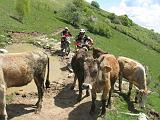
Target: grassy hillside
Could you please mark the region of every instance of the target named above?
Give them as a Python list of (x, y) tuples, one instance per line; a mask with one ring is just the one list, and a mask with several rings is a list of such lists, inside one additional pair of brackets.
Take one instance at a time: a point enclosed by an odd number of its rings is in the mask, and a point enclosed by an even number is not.
[[(87, 34), (93, 38), (95, 42), (95, 46), (103, 49), (104, 50), (114, 54), (118, 56), (126, 56), (135, 59), (148, 66), (150, 74), (152, 78), (151, 84), (149, 85), (151, 89), (154, 89), (154, 85), (157, 80), (158, 75), (160, 75), (160, 52), (159, 54), (160, 46), (160, 34), (155, 33), (151, 30), (148, 30), (135, 24), (131, 26), (126, 26), (119, 24), (112, 23), (108, 18), (109, 13), (105, 11), (95, 8), (87, 4), (87, 10), (86, 9), (80, 14), (85, 14), (85, 10), (86, 11), (93, 11), (90, 13), (96, 17), (97, 22), (103, 22), (110, 29), (112, 36), (109, 38), (93, 33), (87, 32)], [(67, 26), (69, 27), (74, 36), (78, 33), (79, 29), (75, 29), (62, 15), (67, 4), (73, 0), (32, 0), (30, 8), (29, 15), (24, 18), (23, 24), (12, 18), (18, 15), (15, 10), (15, 0), (0, 0), (0, 43), (7, 41), (7, 31), (16, 31), (31, 32), (35, 31), (45, 33), (49, 35), (54, 31), (60, 28)], [(158, 103), (160, 99), (156, 94), (152, 94), (154, 95), (149, 96), (148, 104), (149, 108), (153, 108), (158, 111), (160, 111), (160, 105), (156, 103)], [(117, 103), (114, 107), (115, 107), (122, 111), (128, 111), (126, 102), (123, 97), (116, 99)], [(118, 115), (118, 119), (129, 119), (127, 115), (118, 114), (115, 111), (107, 116), (107, 120), (111, 120), (116, 118)], [(79, 27), (86, 27), (85, 23), (81, 23)], [(130, 117), (130, 119), (135, 119), (135, 117)], [(53, 37), (59, 38), (59, 35)], [(108, 21), (109, 20), (109, 24)]]

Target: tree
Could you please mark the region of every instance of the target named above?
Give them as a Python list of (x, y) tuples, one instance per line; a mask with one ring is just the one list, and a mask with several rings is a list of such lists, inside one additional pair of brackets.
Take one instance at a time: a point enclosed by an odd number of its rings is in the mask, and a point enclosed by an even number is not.
[(30, 4), (29, 0), (16, 0), (16, 10), (18, 14), (18, 17), (19, 21), (22, 21), (25, 15), (27, 15), (29, 12), (29, 4)]
[(100, 7), (99, 3), (94, 0), (94, 1), (91, 2), (91, 5), (99, 9)]
[(75, 4), (71, 3), (67, 5), (65, 10), (64, 11), (64, 16), (67, 20), (69, 22), (74, 26), (77, 26), (75, 27), (79, 26), (80, 22), (81, 23), (82, 14), (81, 16), (81, 10), (78, 8), (77, 8)]
[(62, 15), (67, 21), (73, 25), (73, 26), (78, 27), (80, 26), (80, 24), (84, 23), (84, 17), (86, 12), (85, 11), (87, 10), (86, 3), (85, 4), (84, 0), (74, 0), (66, 6), (62, 13)]
[(127, 15), (123, 15), (119, 16), (119, 18), (121, 22), (124, 26), (132, 26), (133, 24), (132, 20), (129, 19)]

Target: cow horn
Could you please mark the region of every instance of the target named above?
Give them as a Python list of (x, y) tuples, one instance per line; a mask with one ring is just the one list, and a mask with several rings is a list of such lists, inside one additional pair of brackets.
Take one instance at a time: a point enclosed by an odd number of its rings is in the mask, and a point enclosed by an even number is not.
[(99, 63), (100, 63), (104, 60), (104, 56), (100, 59)]

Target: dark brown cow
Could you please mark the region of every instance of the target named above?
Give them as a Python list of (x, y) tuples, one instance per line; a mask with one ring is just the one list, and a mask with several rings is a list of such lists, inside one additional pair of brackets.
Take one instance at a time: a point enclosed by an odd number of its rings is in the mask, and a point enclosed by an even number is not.
[[(74, 81), (71, 87), (71, 89), (74, 89), (76, 82), (77, 78), (78, 79), (79, 93), (77, 100), (80, 101), (81, 101), (82, 95), (82, 84), (84, 81), (85, 76), (84, 65), (85, 58), (87, 57), (87, 53), (85, 49), (83, 48), (82, 48), (78, 50), (73, 57), (71, 61), (71, 65), (74, 73), (75, 74), (74, 79)], [(89, 91), (87, 89), (86, 93), (87, 97), (89, 95)]]
[(98, 58), (103, 54), (108, 54), (108, 52), (105, 52), (99, 48), (93, 48), (93, 58)]
[(110, 108), (111, 106), (111, 95), (113, 88), (114, 90), (114, 85), (117, 79), (118, 79), (119, 71), (119, 66), (118, 62), (115, 57), (114, 55), (108, 54), (103, 54), (97, 59), (99, 60), (93, 60), (95, 59), (91, 58), (86, 59), (86, 61), (84, 65), (86, 67), (84, 67), (86, 72), (86, 76), (85, 81), (83, 84), (83, 88), (90, 89), (91, 89), (92, 97), (92, 103), (90, 111), (90, 114), (93, 114), (95, 110), (95, 107), (96, 93), (102, 91), (102, 110), (101, 115), (104, 115), (106, 111), (106, 101), (108, 93), (109, 95), (107, 106)]
[(0, 55), (0, 119), (5, 120), (7, 120), (6, 103), (5, 96), (6, 92), (6, 88), (13, 87), (17, 87), (26, 85), (32, 81), (33, 78), (35, 82), (38, 90), (38, 100), (36, 104), (37, 106), (36, 112), (38, 112), (41, 110), (42, 106), (42, 99), (44, 91), (44, 84), (46, 68), (47, 64), (48, 66), (48, 70), (46, 82), (46, 87), (49, 87), (49, 59), (47, 55), (43, 52), (28, 52), (24, 53), (20, 53), (4, 54)]

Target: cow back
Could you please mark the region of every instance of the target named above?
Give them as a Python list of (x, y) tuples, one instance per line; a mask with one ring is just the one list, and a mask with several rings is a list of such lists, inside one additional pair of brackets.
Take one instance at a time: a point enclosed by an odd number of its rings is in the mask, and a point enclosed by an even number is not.
[(16, 87), (25, 85), (29, 83), (33, 79), (36, 72), (36, 71), (40, 71), (40, 69), (47, 63), (43, 61), (46, 59), (47, 61), (47, 59), (43, 52), (26, 52), (24, 53), (15, 53), (0, 55), (0, 67), (2, 68), (4, 76), (5, 84), (6, 82), (7, 87)]

